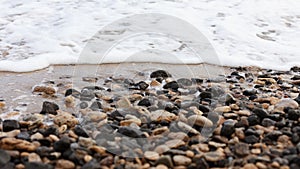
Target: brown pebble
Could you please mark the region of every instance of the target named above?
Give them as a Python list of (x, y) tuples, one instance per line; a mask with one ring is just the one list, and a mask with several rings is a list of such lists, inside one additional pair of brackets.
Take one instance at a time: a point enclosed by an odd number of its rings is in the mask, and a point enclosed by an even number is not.
[(258, 169), (254, 164), (248, 163), (249, 164), (245, 164), (243, 167), (243, 169)]
[(159, 158), (159, 154), (157, 152), (153, 151), (146, 151), (144, 154), (145, 158), (149, 160), (152, 160), (153, 161), (158, 159)]
[(74, 169), (75, 168), (75, 164), (71, 161), (62, 159), (58, 160), (57, 159), (55, 169)]
[(25, 169), (25, 166), (22, 164), (17, 164), (16, 166), (15, 164), (15, 169)]
[(259, 169), (267, 169), (268, 167), (264, 164), (261, 162), (257, 162), (256, 165)]

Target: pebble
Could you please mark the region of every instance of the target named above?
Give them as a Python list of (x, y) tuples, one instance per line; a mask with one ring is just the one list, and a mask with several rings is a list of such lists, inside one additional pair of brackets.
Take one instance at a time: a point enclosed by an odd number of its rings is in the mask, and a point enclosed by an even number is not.
[(57, 160), (56, 163), (55, 169), (75, 169), (75, 165), (72, 161), (61, 159), (59, 160)]
[(256, 166), (256, 165), (249, 163), (247, 164), (245, 164), (242, 169), (258, 169)]
[(40, 113), (43, 114), (52, 114), (56, 115), (57, 114), (57, 110), (59, 110), (59, 106), (55, 103), (53, 102), (44, 101), (42, 107), (42, 109)]
[(55, 116), (54, 120), (53, 121), (55, 124), (59, 126), (66, 125), (70, 128), (75, 127), (79, 122), (77, 118), (66, 112), (61, 112), (59, 115)]
[(234, 146), (235, 153), (239, 156), (246, 156), (250, 153), (249, 149), (249, 145), (244, 143), (239, 143)]
[(173, 168), (174, 165), (173, 164), (172, 160), (170, 156), (166, 155), (167, 156), (162, 156), (158, 159), (156, 160), (155, 164), (157, 165), (161, 164), (164, 165), (169, 168)]
[(9, 154), (4, 150), (0, 150), (0, 165), (3, 166), (7, 164), (10, 160), (11, 158), (10, 154)]
[(172, 139), (174, 140), (170, 140), (166, 142), (165, 141), (165, 145), (170, 148), (177, 148), (177, 147), (185, 145), (185, 142), (179, 139)]
[(4, 138), (0, 140), (0, 147), (1, 149), (10, 150), (20, 150), (27, 151), (32, 152), (30, 151), (35, 151), (37, 147), (33, 144), (35, 143), (31, 143), (27, 141), (13, 138)]
[(13, 130), (21, 128), (20, 127), (19, 122), (16, 120), (4, 120), (2, 125), (2, 129), (4, 132), (8, 132)]
[(37, 92), (44, 93), (48, 95), (52, 95), (56, 93), (56, 91), (53, 87), (47, 86), (36, 86), (33, 88), (33, 92)]
[(153, 151), (146, 151), (144, 154), (145, 158), (149, 160), (154, 161), (159, 159), (159, 154), (157, 152)]
[(159, 70), (155, 71), (150, 74), (150, 78), (165, 78), (172, 77), (171, 74), (163, 70)]
[(229, 106), (221, 106), (223, 107), (218, 107), (214, 109), (215, 112), (222, 113), (227, 113), (231, 111), (231, 107)]
[(30, 153), (28, 156), (28, 161), (31, 162), (42, 162), (42, 161), (39, 155), (35, 153)]
[(119, 100), (118, 100), (116, 104), (117, 108), (130, 108), (132, 106), (128, 98), (127, 97), (123, 97)]
[(204, 158), (208, 161), (213, 162), (219, 161), (223, 159), (224, 159), (225, 155), (225, 154), (218, 151), (210, 151), (212, 152), (208, 152), (204, 154)]
[(38, 133), (36, 133), (32, 135), (31, 135), (30, 139), (33, 141), (34, 140), (39, 140), (44, 138), (44, 136), (40, 133), (36, 132)]
[(173, 160), (176, 166), (177, 164), (177, 166), (180, 165), (187, 166), (188, 165), (193, 161), (188, 157), (181, 155), (175, 155), (173, 158)]
[(193, 115), (188, 118), (188, 123), (191, 125), (195, 125), (193, 124), (203, 127), (211, 127), (213, 126), (213, 122), (207, 118), (203, 116), (199, 115)]

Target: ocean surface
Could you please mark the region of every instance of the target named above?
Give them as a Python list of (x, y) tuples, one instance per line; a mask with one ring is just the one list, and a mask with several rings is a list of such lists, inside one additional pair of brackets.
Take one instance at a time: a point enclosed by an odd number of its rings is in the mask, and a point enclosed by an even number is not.
[[(0, 71), (8, 71), (23, 72), (41, 69), (53, 64), (93, 64), (127, 62), (155, 62), (185, 64), (210, 63), (227, 66), (256, 66), (281, 70), (287, 70), (293, 66), (300, 65), (300, 0), (294, 0), (169, 0), (165, 1), (151, 0), (123, 0), (91, 0), (87, 1), (71, 0), (0, 0)], [(171, 16), (187, 23), (164, 21), (156, 26), (151, 17), (143, 19), (131, 19), (130, 23), (119, 24), (110, 31), (107, 26), (125, 17), (152, 13)], [(122, 34), (132, 28), (137, 22), (144, 26), (148, 21), (156, 28), (155, 32), (138, 33), (127, 36), (120, 41), (112, 42), (111, 36)], [(192, 50), (187, 42), (190, 37), (190, 44), (209, 45), (216, 52), (216, 56), (208, 56), (208, 53)], [(94, 56), (99, 55), (101, 59), (93, 57), (87, 52), (91, 39), (95, 39), (99, 39), (93, 47)], [(184, 40), (173, 38), (166, 34), (167, 30), (173, 31), (185, 38)], [(198, 38), (197, 32), (190, 32), (192, 26), (204, 36)], [(102, 45), (113, 44), (107, 51)], [(164, 33), (159, 32), (160, 28)]]

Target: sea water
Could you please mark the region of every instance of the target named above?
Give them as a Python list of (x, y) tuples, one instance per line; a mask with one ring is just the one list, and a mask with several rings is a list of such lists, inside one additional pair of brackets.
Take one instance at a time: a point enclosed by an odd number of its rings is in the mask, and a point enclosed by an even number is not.
[[(296, 0), (171, 0), (164, 1), (152, 0), (123, 0), (91, 0), (87, 1), (71, 0), (20, 0), (16, 1), (6, 0), (0, 0), (0, 71), (26, 72), (45, 68), (52, 64), (93, 64), (127, 62), (157, 62), (177, 64), (196, 64), (204, 62), (227, 66), (256, 66), (281, 70), (288, 70), (290, 67), (300, 65), (300, 1)], [(129, 37), (113, 46), (106, 55), (105, 59), (100, 61), (90, 57), (82, 57), (82, 53), (88, 44), (89, 40), (106, 26), (122, 18), (138, 14), (148, 14), (150, 13), (163, 14), (172, 16), (185, 21), (200, 31), (217, 54), (217, 61), (209, 59), (201, 59), (205, 55), (200, 52), (196, 54), (178, 40), (170, 38), (155, 33)], [(187, 34), (189, 30), (183, 29), (178, 33)], [(167, 24), (171, 30), (178, 25)]]

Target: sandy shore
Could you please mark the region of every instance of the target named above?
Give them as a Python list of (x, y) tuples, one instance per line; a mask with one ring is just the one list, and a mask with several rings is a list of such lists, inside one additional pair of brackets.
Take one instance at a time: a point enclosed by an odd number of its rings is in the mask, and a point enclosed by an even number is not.
[[(137, 80), (145, 78), (151, 71), (161, 69), (171, 72), (175, 79), (183, 77), (190, 78), (204, 78), (215, 77), (219, 75), (223, 75), (229, 72), (230, 68), (206, 64), (194, 65), (177, 65), (171, 64), (149, 63), (123, 63), (121, 64), (86, 65), (57, 65), (48, 67), (48, 68), (32, 72), (21, 73), (9, 72), (0, 72), (0, 86), (2, 86), (0, 94), (0, 99), (4, 100), (6, 104), (5, 112), (16, 110), (23, 112), (32, 112), (40, 111), (42, 102), (49, 99), (58, 102), (62, 102), (62, 100), (58, 98), (50, 98), (44, 97), (42, 100), (40, 96), (32, 93), (33, 86), (46, 82), (51, 83), (55, 86), (62, 84), (69, 84), (79, 89), (88, 85), (96, 85), (93, 83), (82, 81), (82, 77), (96, 77), (99, 79), (96, 84), (102, 84), (107, 77), (118, 77), (131, 78)], [(63, 95), (63, 91), (58, 91), (58, 94)]]

